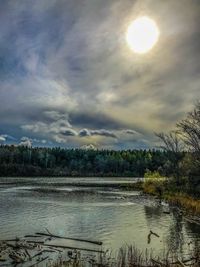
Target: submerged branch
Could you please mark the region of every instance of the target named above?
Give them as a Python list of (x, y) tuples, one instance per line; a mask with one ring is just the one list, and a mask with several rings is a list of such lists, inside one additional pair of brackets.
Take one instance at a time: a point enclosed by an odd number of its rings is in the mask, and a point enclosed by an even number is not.
[(57, 235), (52, 234), (49, 232), (48, 234), (44, 233), (37, 232), (36, 235), (46, 236), (62, 239), (64, 239), (77, 241), (90, 243), (98, 245), (102, 245), (103, 243), (100, 241), (95, 241), (83, 239), (73, 238), (69, 237), (65, 237)]

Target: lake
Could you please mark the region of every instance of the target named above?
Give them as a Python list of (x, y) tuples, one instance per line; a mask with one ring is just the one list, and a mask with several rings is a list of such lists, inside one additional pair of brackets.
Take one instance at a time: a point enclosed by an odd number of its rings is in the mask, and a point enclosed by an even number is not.
[[(142, 196), (140, 192), (132, 191), (124, 191), (118, 188), (118, 185), (129, 183), (134, 183), (137, 179), (129, 178), (0, 178), (0, 229), (1, 239), (12, 238), (18, 236), (20, 237), (26, 234), (32, 234), (39, 231), (45, 231), (45, 227), (51, 232), (55, 234), (86, 239), (99, 240), (103, 241), (105, 248), (111, 248), (115, 251), (124, 244), (136, 244), (139, 249), (151, 248), (157, 253), (170, 249), (177, 252), (187, 254), (194, 244), (200, 241), (200, 226), (188, 222), (175, 210), (170, 210), (170, 214), (163, 213), (170, 208), (150, 197)], [(147, 237), (151, 229), (161, 237), (153, 236), (150, 244), (147, 244)], [(187, 244), (191, 241), (191, 245)]]

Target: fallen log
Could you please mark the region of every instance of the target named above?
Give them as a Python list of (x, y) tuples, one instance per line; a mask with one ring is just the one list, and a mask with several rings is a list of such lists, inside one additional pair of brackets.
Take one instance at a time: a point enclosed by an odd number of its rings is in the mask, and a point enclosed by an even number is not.
[(40, 241), (30, 240), (26, 240), (27, 243), (42, 244), (44, 244), (44, 241)]
[(83, 239), (74, 238), (68, 237), (63, 237), (58, 235), (50, 234), (52, 233), (45, 234), (47, 233), (41, 233), (37, 232), (36, 235), (46, 236), (62, 239), (64, 239), (77, 241), (90, 243), (98, 245), (102, 245), (103, 243), (100, 241), (95, 241)]
[(41, 236), (37, 235), (39, 236), (35, 235), (26, 235), (23, 237), (28, 238), (41, 238)]
[(67, 246), (61, 245), (47, 244), (43, 244), (43, 246), (58, 248), (69, 249), (80, 250), (94, 252), (100, 253), (104, 253), (104, 251), (100, 250), (91, 249), (76, 247)]

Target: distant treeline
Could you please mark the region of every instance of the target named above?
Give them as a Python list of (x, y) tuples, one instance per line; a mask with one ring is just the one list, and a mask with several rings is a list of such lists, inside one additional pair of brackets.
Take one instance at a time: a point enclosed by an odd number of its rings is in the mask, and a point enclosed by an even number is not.
[[(33, 148), (22, 146), (6, 146), (2, 145), (0, 148), (0, 176), (113, 176), (142, 177), (147, 170), (152, 171), (158, 171), (164, 175), (168, 176), (173, 172), (174, 160), (177, 156), (174, 152), (155, 150), (129, 150), (123, 151), (101, 150), (66, 149), (58, 148)], [(183, 152), (178, 154), (181, 159), (184, 155)]]

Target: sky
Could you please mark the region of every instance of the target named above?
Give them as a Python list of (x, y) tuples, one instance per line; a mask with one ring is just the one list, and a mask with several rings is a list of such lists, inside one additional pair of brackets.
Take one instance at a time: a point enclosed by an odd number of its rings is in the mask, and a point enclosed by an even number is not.
[[(185, 117), (186, 113), (192, 109), (196, 101), (200, 99), (200, 0), (170, 0), (166, 1), (156, 0), (24, 0), (0, 0), (0, 144), (12, 144), (32, 146), (59, 146), (69, 148), (127, 149), (150, 148), (158, 146), (158, 140), (153, 133), (162, 131), (167, 132), (175, 128), (177, 122)], [(131, 22), (141, 16), (147, 16), (154, 20), (159, 28), (160, 34), (157, 44), (146, 54), (135, 54), (128, 45), (125, 38), (127, 29)]]

